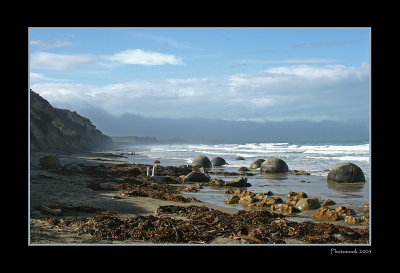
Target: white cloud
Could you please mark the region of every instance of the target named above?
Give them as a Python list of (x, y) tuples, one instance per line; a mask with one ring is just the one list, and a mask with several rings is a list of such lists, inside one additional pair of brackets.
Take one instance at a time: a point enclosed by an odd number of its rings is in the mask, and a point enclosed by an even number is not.
[(44, 75), (45, 74), (40, 73), (30, 72), (30, 81), (33, 82), (47, 81), (54, 82), (61, 82), (70, 81), (68, 80), (62, 79), (49, 77)]
[(100, 86), (69, 83), (40, 82), (33, 84), (31, 88), (59, 107), (91, 105), (102, 108), (114, 115), (126, 113), (139, 114), (144, 116), (178, 118), (193, 117), (216, 118), (234, 120), (288, 120), (299, 119), (318, 120), (329, 119), (333, 120), (353, 118), (368, 117), (369, 113), (369, 65), (362, 65), (358, 67), (339, 66), (298, 65), (277, 67), (254, 73), (244, 73), (218, 78), (198, 78), (137, 81)]
[(107, 60), (120, 63), (127, 64), (145, 65), (147, 66), (168, 64), (173, 65), (182, 65), (183, 63), (181, 59), (173, 55), (150, 51), (145, 51), (141, 49), (127, 49), (129, 50), (122, 51), (113, 55), (105, 57)]
[(30, 68), (33, 69), (59, 70), (69, 70), (81, 66), (95, 64), (97, 59), (92, 55), (88, 54), (58, 54), (39, 51), (34, 53), (30, 54)]
[(268, 60), (256, 60), (246, 59), (234, 61), (236, 62), (230, 66), (234, 67), (249, 64), (280, 64), (278, 63), (287, 64), (294, 64), (298, 63), (302, 64), (319, 63), (330, 63), (338, 61), (336, 59), (328, 58), (297, 58), (295, 59), (288, 59)]
[(37, 46), (43, 49), (50, 49), (60, 47), (70, 46), (74, 43), (67, 41), (49, 41), (49, 42), (37, 40), (33, 40), (29, 42), (31, 43), (29, 44)]

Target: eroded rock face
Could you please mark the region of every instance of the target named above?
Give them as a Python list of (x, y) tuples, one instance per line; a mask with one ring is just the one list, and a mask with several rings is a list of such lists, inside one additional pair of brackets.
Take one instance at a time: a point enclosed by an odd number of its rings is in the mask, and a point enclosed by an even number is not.
[(365, 177), (363, 172), (360, 167), (352, 163), (348, 162), (344, 163), (337, 164), (333, 169), (332, 168), (328, 174), (327, 179), (328, 182), (347, 183), (365, 182)]
[(211, 160), (212, 166), (222, 166), (227, 164), (225, 160), (221, 157), (216, 157)]
[(289, 171), (288, 164), (287, 166), (286, 162), (278, 158), (274, 157), (266, 160), (261, 164), (260, 169), (262, 172), (273, 173), (284, 173)]
[(193, 158), (192, 163), (192, 167), (198, 167), (211, 168), (212, 166), (212, 164), (208, 157), (201, 155), (200, 155)]

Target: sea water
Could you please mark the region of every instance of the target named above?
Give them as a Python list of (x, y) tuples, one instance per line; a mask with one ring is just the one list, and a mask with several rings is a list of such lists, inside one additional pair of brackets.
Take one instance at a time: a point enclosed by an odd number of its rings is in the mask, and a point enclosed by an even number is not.
[[(259, 193), (273, 192), (275, 196), (281, 197), (286, 201), (286, 194), (292, 191), (297, 192), (304, 192), (311, 198), (318, 198), (322, 201), (329, 199), (333, 200), (339, 206), (346, 206), (361, 210), (362, 205), (370, 204), (370, 146), (368, 142), (355, 142), (351, 143), (254, 143), (232, 144), (179, 144), (147, 145), (141, 146), (137, 145), (117, 147), (116, 152), (134, 152), (135, 154), (127, 155), (127, 160), (131, 163), (152, 165), (155, 159), (160, 160), (162, 166), (177, 166), (191, 164), (194, 157), (198, 155), (204, 155), (211, 159), (218, 156), (224, 158), (228, 165), (220, 167), (215, 167), (210, 171), (238, 172), (239, 167), (244, 166), (248, 168), (255, 159), (267, 159), (273, 157), (278, 157), (286, 162), (290, 170), (304, 170), (312, 175), (276, 174), (270, 174), (262, 173), (258, 170), (250, 170), (257, 175), (247, 177), (251, 187), (247, 187), (246, 190)], [(358, 165), (365, 174), (366, 182), (348, 185), (327, 183), (327, 173), (336, 165), (344, 162), (350, 162)], [(244, 209), (243, 205), (235, 204), (231, 205), (223, 203), (227, 196), (222, 189), (206, 187), (195, 193), (191, 193), (196, 199), (225, 207), (240, 209)], [(212, 178), (220, 177), (226, 181), (235, 178), (218, 175), (211, 175)], [(234, 160), (239, 156), (245, 160)]]

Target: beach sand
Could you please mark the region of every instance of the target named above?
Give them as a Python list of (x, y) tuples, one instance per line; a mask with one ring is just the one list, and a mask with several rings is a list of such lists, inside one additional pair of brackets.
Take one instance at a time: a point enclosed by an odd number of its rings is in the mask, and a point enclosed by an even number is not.
[[(161, 206), (173, 205), (180, 206), (188, 206), (196, 204), (219, 210), (228, 213), (236, 213), (236, 210), (217, 206), (211, 204), (194, 202), (186, 203), (137, 196), (124, 198), (112, 198), (116, 195), (116, 191), (96, 191), (86, 187), (91, 183), (100, 183), (98, 178), (94, 178), (82, 173), (62, 174), (40, 168), (39, 162), (39, 158), (49, 154), (45, 153), (31, 153), (30, 184), (30, 244), (135, 244), (153, 244), (152, 242), (136, 240), (128, 240), (120, 241), (114, 240), (110, 241), (98, 239), (88, 234), (77, 234), (77, 225), (56, 227), (52, 224), (49, 224), (45, 219), (53, 216), (41, 210), (41, 206), (69, 207), (86, 206), (103, 209), (118, 214), (119, 217), (132, 217), (140, 215), (156, 215), (156, 210)], [(106, 152), (93, 152), (91, 153), (86, 153), (66, 155), (58, 155), (60, 161), (63, 166), (71, 164), (82, 164), (86, 166), (96, 166), (103, 165), (108, 167), (126, 163), (122, 158), (118, 158), (110, 155)], [(63, 211), (61, 218), (76, 217), (94, 217), (97, 213), (91, 213), (76, 211)], [(218, 238), (212, 243), (235, 244), (241, 243), (240, 241), (227, 238)], [(100, 179), (103, 182), (107, 182), (107, 179)]]

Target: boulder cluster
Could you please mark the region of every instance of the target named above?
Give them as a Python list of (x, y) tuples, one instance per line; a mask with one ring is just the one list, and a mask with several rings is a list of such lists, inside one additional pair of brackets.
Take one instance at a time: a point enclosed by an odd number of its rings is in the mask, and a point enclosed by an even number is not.
[[(329, 171), (327, 178), (327, 182), (340, 183), (354, 183), (365, 182), (365, 177), (363, 172), (359, 166), (349, 162), (341, 163), (337, 165)], [(251, 163), (248, 169), (254, 170), (258, 169), (264, 173), (286, 173), (290, 172), (291, 174), (300, 175), (310, 175), (306, 171), (290, 170), (286, 162), (282, 159), (275, 157), (267, 159), (258, 159)], [(208, 157), (201, 155), (195, 157), (192, 161), (192, 166), (195, 167), (211, 168), (214, 166), (222, 166), (228, 164), (224, 159), (220, 157), (216, 157), (211, 160)], [(245, 170), (246, 167), (242, 167), (241, 172)], [(237, 158), (234, 160), (238, 160), (238, 156)]]

